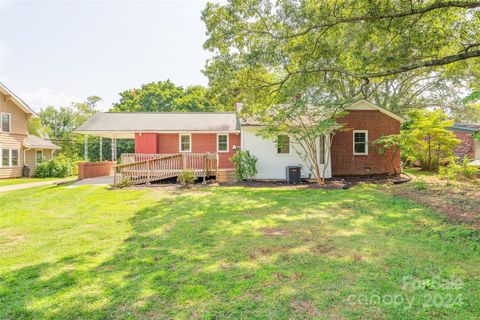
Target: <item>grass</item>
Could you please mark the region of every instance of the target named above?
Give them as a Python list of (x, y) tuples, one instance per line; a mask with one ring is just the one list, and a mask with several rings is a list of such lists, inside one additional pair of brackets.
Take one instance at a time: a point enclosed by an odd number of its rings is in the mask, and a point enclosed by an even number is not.
[[(39, 182), (46, 181), (60, 180), (63, 178), (13, 178), (11, 179), (0, 179), (0, 187), (14, 185), (29, 183)], [(67, 179), (69, 178), (64, 178)]]
[[(309, 319), (476, 319), (480, 313), (480, 237), (477, 231), (461, 225), (452, 225), (432, 211), (414, 203), (381, 192), (381, 186), (362, 185), (348, 190), (332, 190), (226, 187), (203, 188), (186, 191), (157, 189), (135, 190), (110, 190), (100, 187), (65, 188), (49, 186), (0, 194), (0, 319), (162, 319), (166, 318), (187, 319)], [(405, 279), (415, 282), (416, 286), (403, 285)], [(448, 288), (444, 283), (457, 284)]]

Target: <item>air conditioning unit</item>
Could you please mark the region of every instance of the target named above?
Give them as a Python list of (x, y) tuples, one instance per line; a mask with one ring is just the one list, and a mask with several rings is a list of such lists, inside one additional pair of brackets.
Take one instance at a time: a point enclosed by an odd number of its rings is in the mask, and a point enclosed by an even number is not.
[(289, 183), (301, 183), (301, 167), (299, 166), (287, 166), (286, 169), (286, 181)]

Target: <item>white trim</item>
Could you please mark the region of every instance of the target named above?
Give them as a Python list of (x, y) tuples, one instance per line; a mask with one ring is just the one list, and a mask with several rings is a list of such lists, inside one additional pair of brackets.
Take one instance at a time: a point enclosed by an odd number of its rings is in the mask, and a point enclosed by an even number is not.
[[(0, 168), (11, 168), (11, 149), (7, 148), (0, 148)], [(3, 151), (6, 150), (8, 151), (8, 165), (4, 166), (3, 163)]]
[[(369, 138), (368, 135), (368, 130), (353, 130), (352, 138), (353, 146), (353, 155), (368, 155), (369, 152), (368, 147)], [(355, 133), (365, 133), (365, 153), (359, 153), (355, 152)]]
[[(218, 153), (228, 153), (230, 148), (229, 147), (229, 134), (227, 133), (217, 133), (216, 138), (216, 142), (217, 146), (216, 147)], [(219, 136), (222, 136), (220, 135), (227, 136), (227, 142), (226, 140), (227, 148), (226, 150), (219, 150)]]
[(26, 113), (30, 114), (35, 117), (38, 117), (36, 113), (24, 102), (13, 93), (13, 92), (0, 82), (0, 92), (6, 96), (10, 96), (10, 100), (14, 102), (20, 109)]
[[(285, 134), (278, 134), (277, 136), (277, 140), (275, 146), (276, 150), (275, 150), (277, 155), (282, 156), (287, 156), (292, 154), (292, 140), (290, 136), (291, 135)], [(278, 137), (281, 136), (287, 136), (289, 139), (288, 143), (289, 151), (288, 153), (279, 153), (278, 150)]]
[[(179, 152), (182, 153), (191, 153), (192, 147), (192, 135), (189, 133), (180, 133), (179, 136)], [(187, 150), (182, 151), (182, 149), (181, 140), (182, 136), (189, 136), (189, 148), (188, 152)]]
[(404, 122), (404, 119), (393, 113), (370, 102), (368, 100), (362, 99), (360, 100), (355, 102), (345, 108), (345, 110), (376, 110), (381, 112), (400, 122)]
[[(12, 118), (11, 113), (5, 112), (1, 112), (0, 117), (0, 132), (12, 133), (11, 132), (13, 131), (11, 130), (12, 124)], [(4, 114), (8, 114), (9, 116), (9, 131), (3, 131), (3, 116)]]
[(43, 163), (44, 155), (43, 149), (35, 149), (35, 156), (34, 154), (35, 158), (35, 166), (39, 165), (38, 164), (37, 159), (37, 151), (41, 151), (42, 153), (42, 161)]
[[(15, 168), (20, 167), (20, 149), (19, 149), (14, 148), (10, 149), (10, 167)], [(12, 154), (15, 149), (17, 152), (17, 165), (15, 166), (13, 166), (13, 158)]]

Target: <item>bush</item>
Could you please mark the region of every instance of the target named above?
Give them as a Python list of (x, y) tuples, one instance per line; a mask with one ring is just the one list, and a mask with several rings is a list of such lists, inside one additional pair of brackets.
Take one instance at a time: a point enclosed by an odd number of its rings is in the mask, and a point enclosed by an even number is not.
[(251, 155), (249, 151), (237, 150), (234, 156), (229, 159), (234, 163), (235, 167), (234, 176), (240, 181), (242, 181), (253, 178), (257, 172), (256, 165), (258, 159), (254, 156)]
[(121, 188), (125, 188), (130, 186), (131, 184), (131, 182), (129, 178), (128, 177), (124, 177), (116, 186), (116, 187)]
[(193, 171), (189, 170), (183, 170), (179, 175), (177, 178), (177, 182), (178, 182), (184, 186), (186, 186), (195, 183), (195, 182), (197, 179)]
[(480, 169), (469, 165), (470, 160), (466, 157), (461, 164), (454, 161), (451, 161), (448, 166), (444, 166), (439, 168), (439, 174), (443, 177), (450, 180), (455, 180), (465, 178), (471, 179), (480, 176)]
[(42, 163), (38, 165), (36, 171), (35, 176), (41, 178), (54, 177), (63, 178), (68, 176), (73, 175), (76, 170), (76, 163), (63, 155), (59, 155), (51, 160)]

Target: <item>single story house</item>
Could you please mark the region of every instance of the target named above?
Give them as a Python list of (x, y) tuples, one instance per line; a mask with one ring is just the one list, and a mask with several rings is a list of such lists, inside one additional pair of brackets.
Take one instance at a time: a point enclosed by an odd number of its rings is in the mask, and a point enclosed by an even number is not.
[(454, 153), (457, 156), (462, 160), (467, 156), (471, 161), (477, 163), (480, 167), (480, 141), (474, 139), (474, 135), (480, 133), (480, 123), (456, 123), (454, 126), (447, 128), (455, 134), (456, 138), (460, 140), (460, 144), (455, 148)]
[(34, 111), (28, 105), (5, 86), (4, 84), (0, 83), (0, 153), (1, 157), (0, 166), (0, 179), (5, 178), (14, 178), (22, 176), (22, 167), (27, 164), (30, 168), (30, 175), (34, 175), (38, 164), (52, 158), (55, 152), (59, 147), (47, 140), (28, 134), (28, 123), (29, 119), (37, 117)]
[[(296, 142), (286, 135), (281, 136), (282, 145), (273, 140), (264, 139), (257, 134), (263, 125), (239, 118), (235, 112), (211, 113), (207, 112), (187, 113), (116, 113), (108, 112), (96, 114), (75, 131), (84, 134), (114, 139), (135, 139), (135, 160), (144, 160), (146, 155), (183, 155), (205, 153), (215, 154), (217, 158), (217, 171), (233, 171), (234, 165), (230, 159), (237, 149), (247, 150), (258, 158), (256, 179), (286, 179), (286, 166), (300, 166), (302, 178), (313, 177), (312, 169), (302, 159), (295, 146)], [(380, 154), (371, 142), (383, 135), (399, 134), (402, 118), (365, 100), (360, 100), (346, 108), (349, 114), (337, 120), (348, 130), (335, 133), (331, 146), (324, 137), (319, 137), (319, 149), (323, 154), (320, 166), (327, 165), (325, 177), (352, 175), (382, 174), (400, 172), (400, 155), (390, 151), (385, 154)], [(122, 157), (122, 162), (132, 161), (127, 157)]]

